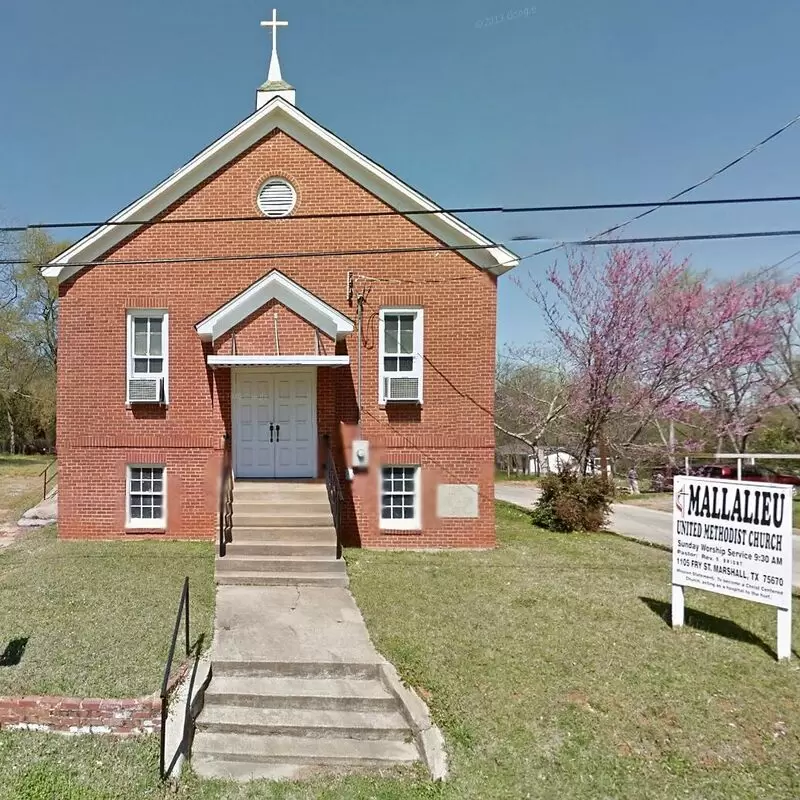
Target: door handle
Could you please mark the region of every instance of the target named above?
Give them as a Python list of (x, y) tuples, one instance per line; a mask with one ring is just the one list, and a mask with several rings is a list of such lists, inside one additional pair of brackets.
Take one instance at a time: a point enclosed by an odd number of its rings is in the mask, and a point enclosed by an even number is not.
[(280, 440), (280, 425), (278, 424), (276, 424), (276, 433), (277, 435), (276, 442), (279, 442)]
[(269, 429), (270, 431), (270, 443), (274, 442), (273, 441), (273, 431), (274, 427), (273, 423), (270, 423)]

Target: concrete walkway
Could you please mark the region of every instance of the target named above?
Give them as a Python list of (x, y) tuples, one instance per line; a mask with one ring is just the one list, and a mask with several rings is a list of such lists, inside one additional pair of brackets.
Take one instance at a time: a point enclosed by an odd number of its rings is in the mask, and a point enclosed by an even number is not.
[[(612, 508), (612, 514), (607, 529), (625, 537), (656, 544), (672, 550), (672, 517), (670, 513), (647, 508), (616, 503)], [(518, 482), (497, 482), (495, 486), (495, 498), (528, 509), (533, 508), (541, 491), (533, 484)], [(800, 536), (793, 535), (793, 585), (800, 588)]]
[(447, 768), (441, 733), (436, 729), (422, 700), (401, 682), (394, 668), (374, 649), (361, 613), (348, 589), (341, 586), (297, 585), (247, 585), (219, 584), (217, 591), (214, 639), (211, 652), (212, 676), (196, 726), (191, 758), (194, 770), (203, 777), (248, 780), (257, 778), (302, 780), (323, 770), (330, 772), (389, 768), (422, 760), (435, 778), (445, 777)]
[(382, 661), (371, 642), (361, 614), (350, 592), (344, 587), (280, 586), (269, 587), (222, 585), (218, 587), (212, 661), (272, 662), (376, 664)]

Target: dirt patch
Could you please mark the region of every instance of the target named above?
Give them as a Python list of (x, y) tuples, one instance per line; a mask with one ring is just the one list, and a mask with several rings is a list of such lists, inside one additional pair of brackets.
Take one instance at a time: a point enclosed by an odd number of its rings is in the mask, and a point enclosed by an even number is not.
[(37, 498), (34, 494), (40, 485), (39, 477), (0, 475), (0, 524), (16, 522), (16, 517), (30, 506), (34, 505), (37, 500), (41, 500), (41, 494)]
[(12, 523), (0, 522), (0, 550), (2, 550), (18, 538), (25, 530)]

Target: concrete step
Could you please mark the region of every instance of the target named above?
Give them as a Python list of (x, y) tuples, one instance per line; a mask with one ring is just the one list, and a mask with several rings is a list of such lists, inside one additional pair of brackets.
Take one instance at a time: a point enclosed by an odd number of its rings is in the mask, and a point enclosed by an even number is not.
[(410, 740), (412, 735), (407, 722), (399, 711), (353, 711), (287, 708), (251, 708), (242, 706), (206, 705), (197, 720), (197, 730), (215, 733), (236, 733), (266, 736), (288, 736), (318, 738), (344, 738), (368, 740)]
[(248, 498), (244, 499), (234, 498), (232, 509), (234, 513), (259, 515), (263, 517), (294, 515), (303, 515), (307, 514), (318, 515), (330, 514), (332, 510), (326, 496), (321, 499), (314, 499), (285, 502), (274, 501), (267, 499), (262, 500)]
[(345, 571), (339, 574), (327, 572), (318, 573), (310, 572), (261, 572), (248, 570), (238, 571), (216, 571), (215, 582), (220, 585), (284, 586), (304, 586), (345, 587), (349, 584)]
[(317, 488), (309, 488), (298, 490), (283, 489), (279, 490), (267, 490), (249, 487), (242, 488), (234, 487), (233, 495), (234, 501), (259, 502), (283, 502), (294, 503), (306, 501), (322, 503), (328, 501), (327, 489), (323, 486)]
[[(320, 767), (309, 764), (285, 763), (275, 763), (261, 764), (242, 761), (227, 761), (207, 753), (199, 753), (192, 756), (191, 764), (195, 774), (207, 780), (221, 780), (241, 782), (248, 782), (256, 780), (276, 781), (300, 781), (319, 776)], [(338, 772), (343, 767), (328, 767), (334, 772)]]
[(288, 556), (271, 556), (251, 555), (238, 557), (227, 551), (227, 555), (223, 557), (217, 557), (215, 563), (218, 572), (247, 572), (251, 571), (273, 573), (317, 573), (346, 574), (345, 562), (341, 559), (335, 559), (335, 552), (333, 557), (321, 558)]
[(232, 536), (233, 542), (240, 542), (277, 543), (281, 542), (304, 543), (323, 543), (327, 544), (336, 542), (336, 532), (330, 519), (324, 524), (305, 527), (271, 526), (236, 524), (232, 525)]
[(292, 778), (292, 767), (302, 765), (338, 767), (388, 767), (398, 764), (411, 764), (419, 759), (415, 744), (408, 742), (381, 740), (363, 740), (343, 738), (316, 739), (300, 737), (270, 737), (242, 734), (224, 734), (198, 731), (192, 749), (192, 766), (199, 775), (210, 777), (241, 777), (234, 765), (240, 765), (245, 773), (258, 777), (256, 771), (275, 764)]
[(243, 783), (258, 780), (273, 781), (304, 781), (319, 778), (321, 770), (332, 776), (344, 775), (368, 771), (369, 767), (330, 765), (326, 764), (270, 763), (263, 764), (244, 761), (228, 761), (202, 753), (192, 760), (192, 766), (196, 774), (208, 780), (216, 779)]
[(289, 540), (262, 542), (232, 542), (227, 545), (226, 558), (231, 557), (237, 558), (247, 556), (275, 556), (284, 557), (295, 556), (315, 558), (336, 558), (336, 552), (335, 535), (333, 541), (329, 543), (313, 542), (298, 542)]
[(213, 675), (212, 682), (222, 678), (254, 678), (258, 679), (275, 678), (295, 678), (319, 680), (380, 680), (380, 664), (376, 662), (314, 662), (284, 661), (276, 662), (229, 660), (213, 658), (212, 663)]
[(235, 506), (232, 513), (232, 520), (234, 527), (239, 526), (249, 528), (284, 528), (311, 527), (315, 528), (332, 526), (333, 521), (330, 510), (325, 513), (309, 513), (277, 514), (272, 511), (268, 514), (257, 514), (237, 512)]
[(379, 681), (360, 679), (313, 679), (282, 677), (219, 677), (215, 675), (205, 694), (205, 705), (245, 706), (251, 708), (295, 708), (355, 711), (397, 711), (398, 701)]
[(328, 502), (327, 487), (323, 484), (243, 484), (235, 483), (233, 491), (234, 501), (259, 502), (281, 502), (294, 503), (306, 501), (315, 502)]
[(234, 483), (234, 490), (243, 493), (248, 492), (262, 494), (291, 493), (327, 493), (326, 485), (323, 480), (302, 480), (288, 481), (274, 480), (258, 480), (236, 479)]

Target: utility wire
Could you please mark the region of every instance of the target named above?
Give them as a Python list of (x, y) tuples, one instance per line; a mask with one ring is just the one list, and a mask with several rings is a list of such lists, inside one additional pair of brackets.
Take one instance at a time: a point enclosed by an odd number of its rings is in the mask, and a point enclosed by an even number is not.
[[(81, 268), (108, 265), (145, 265), (191, 263), (244, 262), (264, 260), (333, 257), (348, 257), (365, 255), (398, 254), (425, 252), (453, 252), (481, 250), (502, 246), (495, 243), (484, 245), (436, 246), (317, 251), (206, 256), (172, 257), (167, 258), (108, 260), (80, 262), (68, 262), (65, 266)], [(661, 243), (666, 242), (731, 240), (751, 238), (766, 238), (800, 236), (800, 229), (786, 230), (699, 234), (600, 240), (594, 239), (566, 241), (550, 249), (556, 249), (564, 245), (583, 246), (613, 246), (621, 244)], [(30, 263), (22, 259), (2, 259), (0, 265), (22, 265)], [(517, 240), (530, 240), (538, 237), (516, 237)], [(41, 270), (50, 265), (38, 263), (37, 268)], [(535, 253), (514, 260), (522, 260), (539, 254)]]
[(789, 261), (800, 255), (800, 250), (797, 250), (784, 258), (766, 268), (768, 270), (772, 270), (776, 269), (784, 264)]
[[(671, 205), (679, 198), (708, 183), (731, 168), (744, 160), (770, 141), (778, 136), (800, 121), (800, 113), (777, 130), (768, 135), (739, 156), (713, 172), (703, 179), (673, 195), (663, 202), (619, 224), (595, 234), (590, 239), (597, 239), (621, 229), (663, 207)], [(554, 246), (543, 249), (524, 257), (525, 259), (557, 250), (575, 243), (571, 242), (561, 242)], [(683, 241), (676, 239), (660, 240), (663, 241)]]
[[(394, 254), (425, 252), (442, 252), (484, 250), (501, 246), (495, 243), (491, 243), (484, 245), (438, 246), (424, 246), (389, 248), (359, 249), (334, 251), (310, 251), (254, 254), (158, 258), (153, 259), (107, 260), (80, 262), (69, 262), (63, 266), (84, 268), (85, 267), (109, 265), (145, 265), (191, 263), (211, 263), (235, 261), (241, 262), (263, 260), (329, 257), (341, 257), (367, 255)], [(30, 262), (22, 259), (2, 259), (0, 265), (22, 265)], [(41, 270), (50, 264), (36, 264), (36, 268)]]
[[(197, 217), (141, 220), (62, 222), (0, 227), (0, 232), (22, 232), (41, 229), (63, 229), (89, 227), (95, 228), (121, 226), (151, 227), (161, 225), (201, 224), (237, 222), (285, 222), (297, 220), (388, 217), (397, 216), (409, 217), (442, 214), (499, 213), (513, 214), (522, 213), (563, 212), (622, 209), (629, 208), (646, 208), (650, 210), (597, 236), (605, 235), (659, 208), (670, 206), (698, 206), (752, 204), (800, 201), (800, 195), (780, 195), (694, 200), (674, 200), (646, 202), (581, 204), (503, 207), (505, 206), (482, 206), (428, 210), (393, 210), (336, 212), (297, 214), (285, 217), (266, 217), (262, 215)], [(686, 193), (689, 189), (675, 196)]]
[[(659, 243), (685, 241), (706, 241), (757, 238), (765, 238), (800, 235), (800, 230), (790, 230), (777, 231), (759, 231), (724, 233), (670, 236), (626, 238), (573, 240), (561, 243), (565, 245), (578, 246), (604, 246), (626, 244)], [(514, 237), (513, 241), (538, 240), (541, 237), (532, 237), (521, 236)]]

